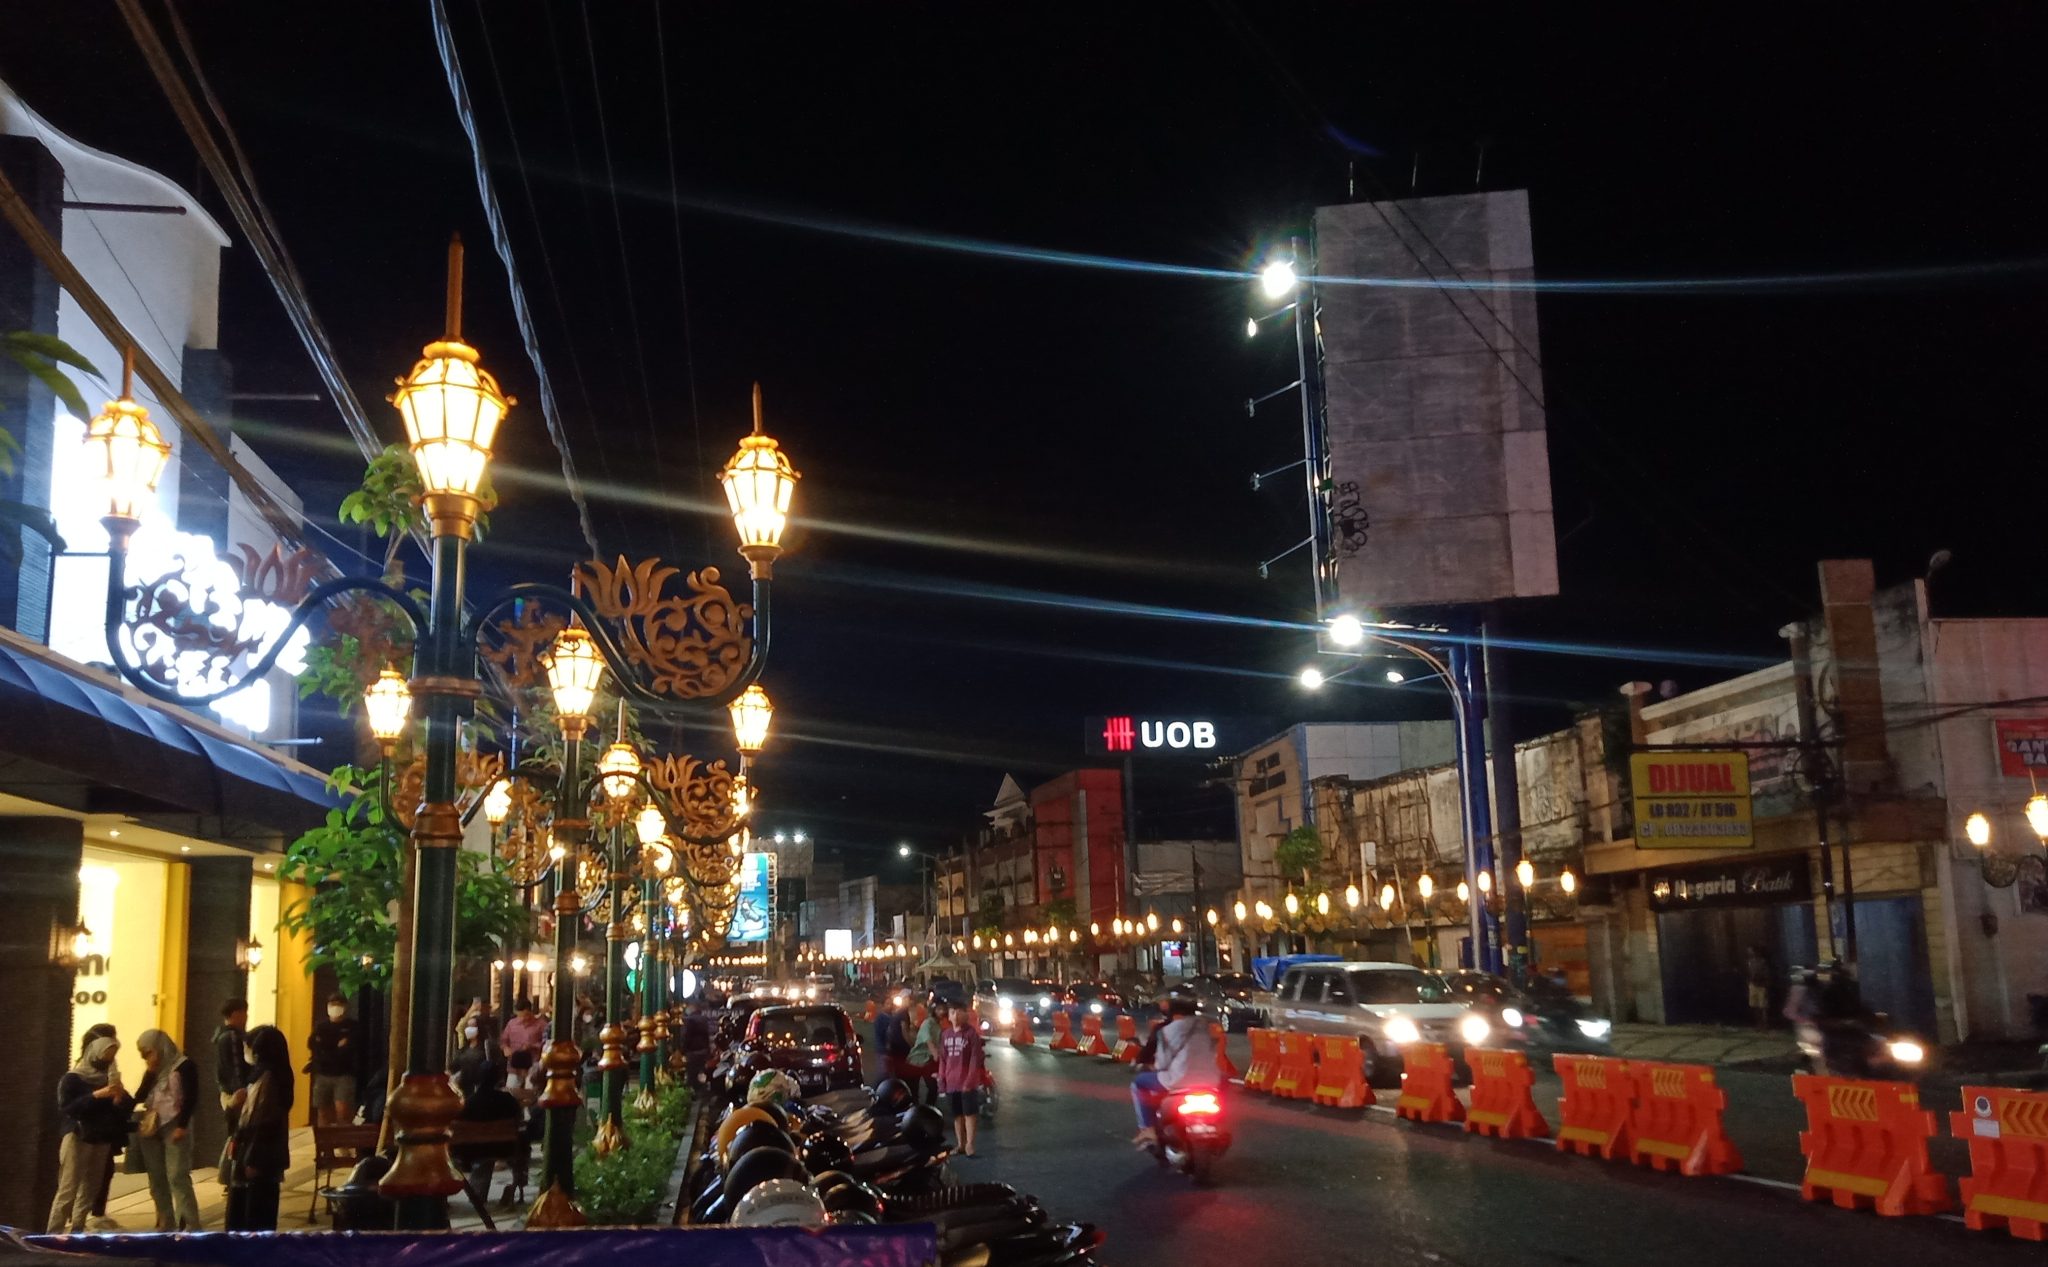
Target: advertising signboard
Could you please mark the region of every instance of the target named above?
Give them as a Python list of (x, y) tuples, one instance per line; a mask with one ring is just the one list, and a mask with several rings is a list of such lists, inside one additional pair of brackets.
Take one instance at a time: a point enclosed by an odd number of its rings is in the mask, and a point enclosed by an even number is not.
[(748, 852), (742, 856), (738, 877), (739, 893), (728, 936), (729, 942), (737, 944), (765, 942), (771, 937), (773, 926), (773, 854), (758, 852)]
[(2002, 773), (2009, 778), (2033, 779), (2048, 775), (2048, 719), (2032, 718), (2003, 718), (1995, 720), (1995, 732)]
[(1751, 787), (1746, 753), (1735, 751), (1667, 751), (1632, 754), (1630, 764), (1636, 823), (1636, 843), (1639, 848), (1753, 848)]
[(1219, 723), (1213, 719), (1198, 717), (1151, 717), (1126, 714), (1086, 718), (1084, 725), (1084, 736), (1089, 754), (1117, 757), (1142, 756), (1213, 756), (1219, 753)]

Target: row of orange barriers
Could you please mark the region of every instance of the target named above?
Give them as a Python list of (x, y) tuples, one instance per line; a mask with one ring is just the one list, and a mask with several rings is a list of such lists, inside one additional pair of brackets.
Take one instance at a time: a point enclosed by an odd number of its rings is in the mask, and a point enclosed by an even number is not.
[[(1315, 1036), (1294, 1032), (1254, 1028), (1248, 1031), (1253, 1054), (1242, 1079), (1246, 1089), (1343, 1108), (1362, 1108), (1376, 1101), (1366, 1077), (1364, 1053), (1355, 1040)], [(1235, 1068), (1229, 1063), (1220, 1026), (1211, 1026), (1217, 1038), (1218, 1068), (1227, 1078), (1236, 1076)]]

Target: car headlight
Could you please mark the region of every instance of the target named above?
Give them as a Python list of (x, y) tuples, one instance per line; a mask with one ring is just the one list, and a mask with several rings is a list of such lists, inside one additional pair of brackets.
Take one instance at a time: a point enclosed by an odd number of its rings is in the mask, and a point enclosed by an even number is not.
[(1468, 1046), (1476, 1046), (1483, 1045), (1491, 1034), (1491, 1027), (1484, 1017), (1476, 1013), (1468, 1013), (1460, 1019), (1458, 1027), (1460, 1035)]
[(1014, 1021), (1014, 1013), (1012, 1008), (1006, 1006), (999, 1008), (998, 1015), (998, 1023), (1002, 1025), (1011, 1025)]
[(1091, 1013), (1100, 1015), (1103, 1011), (1103, 1005), (1099, 1002), (1092, 1002), (1088, 1005)]
[(1576, 1023), (1582, 1034), (1588, 1038), (1598, 1040), (1605, 1040), (1609, 1035), (1612, 1028), (1612, 1022), (1606, 1019), (1579, 1019)]
[(1007, 1009), (1013, 1006), (1013, 1001), (1011, 997), (1007, 995), (998, 995), (997, 1000), (999, 1007)]
[(1919, 1065), (1925, 1060), (1926, 1054), (1924, 1047), (1917, 1042), (1909, 1040), (1894, 1040), (1888, 1044), (1888, 1051), (1894, 1060), (1905, 1065)]
[(1396, 1015), (1385, 1021), (1384, 1032), (1388, 1041), (1399, 1047), (1419, 1042), (1421, 1038), (1420, 1030), (1412, 1020), (1404, 1016)]
[(1523, 1025), (1525, 1018), (1523, 1014), (1519, 1009), (1512, 1007), (1502, 1008), (1501, 1017), (1504, 1024), (1511, 1028), (1519, 1028)]
[(1040, 997), (1039, 1006), (1043, 1009), (1050, 1009), (1053, 1001), (1049, 995)]

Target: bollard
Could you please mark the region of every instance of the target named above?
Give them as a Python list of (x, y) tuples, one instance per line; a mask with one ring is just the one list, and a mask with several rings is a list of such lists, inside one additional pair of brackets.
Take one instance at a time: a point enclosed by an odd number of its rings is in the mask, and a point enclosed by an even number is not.
[(1454, 1068), (1447, 1049), (1443, 1044), (1419, 1042), (1402, 1047), (1403, 1067), (1401, 1093), (1396, 1102), (1397, 1116), (1416, 1122), (1445, 1123), (1463, 1122), (1465, 1116), (1465, 1106), (1458, 1100), (1453, 1085)]
[(1466, 1059), (1472, 1074), (1471, 1101), (1465, 1120), (1465, 1130), (1503, 1139), (1545, 1138), (1551, 1135), (1551, 1127), (1532, 1101), (1533, 1074), (1523, 1053), (1515, 1051), (1467, 1048)]
[(2034, 1241), (2048, 1240), (2048, 1094), (1999, 1087), (1963, 1086), (1963, 1110), (1951, 1114), (1951, 1133), (1968, 1141), (1972, 1174), (1959, 1181), (1965, 1222), (1973, 1230), (2005, 1229), (2013, 1236)]
[(1792, 1077), (1794, 1095), (1805, 1105), (1809, 1129), (1800, 1134), (1800, 1147), (1808, 1162), (1800, 1192), (1807, 1201), (1829, 1200), (1841, 1209), (1869, 1208), (1887, 1217), (1941, 1213), (1954, 1205), (1947, 1177), (1930, 1169), (1927, 1142), (1936, 1129), (1934, 1113), (1919, 1109), (1916, 1090), (1910, 1083), (1839, 1078), (1800, 1074)]
[(1556, 1138), (1557, 1148), (1608, 1160), (1629, 1159), (1633, 1154), (1630, 1126), (1634, 1088), (1628, 1061), (1607, 1057), (1554, 1053), (1553, 1064), (1564, 1086), (1559, 1105), (1560, 1123)]
[(1629, 1127), (1632, 1138), (1631, 1158), (1637, 1164), (1694, 1176), (1734, 1173), (1743, 1167), (1741, 1155), (1724, 1133), (1722, 1119), (1727, 1095), (1717, 1086), (1711, 1066), (1630, 1061), (1626, 1068), (1635, 1092)]
[(1364, 1052), (1357, 1040), (1344, 1037), (1322, 1037), (1317, 1040), (1317, 1069), (1313, 1097), (1315, 1103), (1342, 1108), (1361, 1108), (1374, 1104), (1377, 1100), (1366, 1078)]

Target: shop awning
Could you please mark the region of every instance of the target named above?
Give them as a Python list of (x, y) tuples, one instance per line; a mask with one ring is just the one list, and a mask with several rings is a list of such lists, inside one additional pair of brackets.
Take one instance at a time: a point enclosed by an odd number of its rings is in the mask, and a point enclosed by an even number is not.
[(337, 801), (319, 773), (226, 737), (189, 714), (108, 682), (37, 647), (30, 650), (7, 639), (0, 648), (0, 753), (69, 775), (82, 785), (115, 788), (174, 812), (200, 816), (203, 835), (238, 840), (277, 835), (289, 837), (320, 824)]

